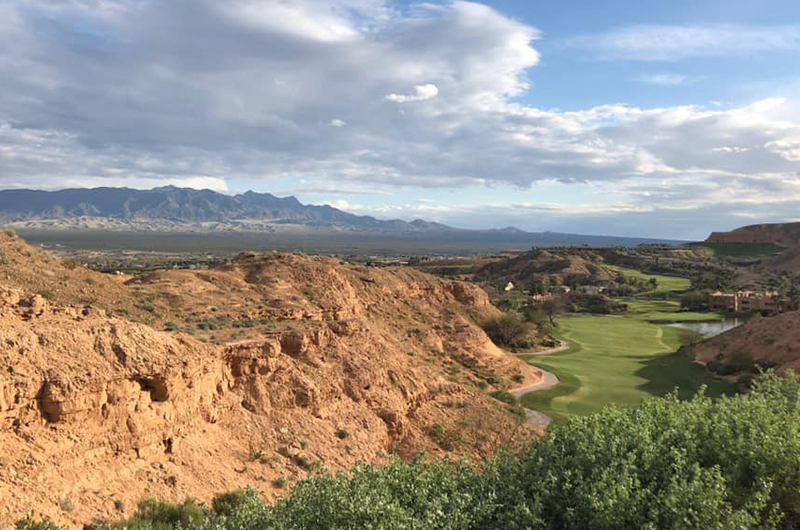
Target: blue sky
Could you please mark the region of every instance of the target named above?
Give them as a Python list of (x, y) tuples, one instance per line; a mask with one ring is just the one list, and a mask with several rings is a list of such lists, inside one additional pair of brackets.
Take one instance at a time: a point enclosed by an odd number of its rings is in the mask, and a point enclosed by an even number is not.
[(792, 1), (570, 2), (398, 2), (387, 0), (230, 0), (64, 0), (0, 1), (0, 187), (62, 188), (100, 185), (146, 187), (168, 184), (210, 188), (232, 193), (251, 188), (384, 218), (423, 218), (471, 228), (516, 226), (524, 229), (701, 239), (709, 232), (757, 222), (797, 220), (800, 203), (800, 3)]

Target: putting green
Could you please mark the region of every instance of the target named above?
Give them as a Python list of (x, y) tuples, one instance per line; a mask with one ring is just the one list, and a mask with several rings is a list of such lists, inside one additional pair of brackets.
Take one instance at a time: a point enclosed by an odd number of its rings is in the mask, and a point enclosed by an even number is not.
[[(707, 386), (707, 394), (713, 396), (734, 392), (733, 385), (715, 379), (702, 367), (693, 363), (689, 358), (675, 352), (686, 339), (686, 331), (677, 328), (649, 322), (653, 320), (678, 320), (685, 321), (719, 319), (720, 314), (680, 312), (678, 302), (667, 299), (651, 299), (645, 294), (640, 297), (624, 300), (630, 307), (626, 315), (571, 315), (558, 319), (560, 337), (571, 345), (568, 351), (545, 356), (522, 357), (531, 364), (554, 373), (561, 381), (557, 387), (527, 394), (522, 399), (524, 406), (547, 413), (557, 423), (574, 414), (586, 414), (594, 412), (611, 403), (624, 407), (636, 405), (649, 396), (661, 396), (677, 389), (681, 397), (690, 397), (703, 385)], [(681, 290), (688, 288), (688, 280), (670, 277), (658, 277), (660, 290), (667, 286)], [(663, 294), (678, 295), (676, 290), (661, 290)]]

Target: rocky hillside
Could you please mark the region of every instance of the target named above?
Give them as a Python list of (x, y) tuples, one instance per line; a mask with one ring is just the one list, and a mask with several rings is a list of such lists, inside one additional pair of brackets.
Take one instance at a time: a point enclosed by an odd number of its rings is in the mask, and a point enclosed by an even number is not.
[(755, 316), (742, 325), (727, 332), (692, 347), (693, 353), (699, 361), (706, 363), (715, 360), (728, 367), (730, 372), (738, 374), (758, 371), (758, 367), (767, 368), (772, 367), (780, 372), (790, 369), (800, 372), (800, 310), (769, 317)]
[(477, 270), (474, 275), (476, 279), (501, 287), (510, 281), (523, 288), (528, 288), (533, 281), (543, 282), (547, 285), (559, 285), (569, 282), (582, 283), (613, 280), (618, 274), (602, 266), (604, 258), (598, 254), (576, 250), (550, 250), (534, 250), (509, 258), (486, 264)]
[(130, 513), (141, 497), (154, 496), (176, 500), (191, 495), (207, 501), (213, 493), (253, 484), (270, 498), (303, 476), (318, 462), (330, 469), (345, 469), (358, 460), (382, 462), (393, 452), (407, 457), (423, 450), (434, 455), (453, 451), (479, 457), (535, 434), (508, 406), (488, 396), (488, 391), (536, 383), (542, 374), (494, 346), (472, 319), (496, 313), (481, 290), (472, 285), (438, 279), (416, 271), (380, 269), (344, 265), (332, 259), (280, 254), (243, 254), (224, 266), (207, 271), (166, 271), (137, 278), (96, 274), (72, 263), (62, 263), (9, 235), (0, 236), (0, 420), (0, 527), (31, 511), (71, 525)]
[(706, 240), (707, 242), (720, 243), (772, 243), (787, 247), (795, 247), (800, 245), (800, 223), (776, 223), (774, 224), (759, 224), (746, 226), (727, 232), (712, 232)]

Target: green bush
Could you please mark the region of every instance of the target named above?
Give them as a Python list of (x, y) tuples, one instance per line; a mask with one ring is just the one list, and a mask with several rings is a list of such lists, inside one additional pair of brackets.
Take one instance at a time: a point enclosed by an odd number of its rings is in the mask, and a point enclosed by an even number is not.
[(79, 265), (78, 261), (72, 258), (69, 258), (62, 261), (62, 265), (66, 268), (70, 270), (72, 270), (78, 267)]
[[(224, 510), (210, 512), (194, 504), (173, 505), (151, 501), (141, 506), (134, 518), (108, 527), (114, 529), (282, 530), (286, 529), (333, 530), (365, 528), (376, 530), (513, 530), (534, 529), (615, 530), (620, 529), (773, 530), (798, 528), (800, 521), (800, 389), (800, 376), (790, 373), (780, 379), (768, 373), (754, 382), (751, 393), (712, 400), (701, 393), (689, 401), (680, 401), (676, 395), (652, 399), (633, 409), (606, 408), (600, 413), (570, 419), (517, 454), (503, 454), (482, 463), (418, 458), (406, 461), (397, 458), (382, 466), (358, 464), (346, 473), (316, 472), (298, 483), (288, 495), (269, 507), (254, 499), (246, 505), (237, 494)], [(18, 522), (17, 530), (57, 530), (54, 524)], [(428, 432), (442, 437), (447, 429), (435, 423)]]
[[(174, 504), (162, 501), (151, 499), (144, 500), (138, 503), (136, 513), (129, 519), (115, 523), (104, 523), (96, 525), (97, 529), (106, 530), (171, 530), (195, 528), (201, 528), (208, 522), (210, 514), (207, 508), (189, 497), (181, 504)], [(29, 530), (49, 530), (47, 529), (25, 529)]]
[(231, 516), (243, 511), (257, 509), (261, 504), (258, 492), (252, 488), (247, 488), (219, 494), (212, 499), (212, 509), (215, 515), (220, 515)]
[(461, 436), (459, 432), (451, 429), (447, 429), (440, 423), (435, 423), (428, 428), (428, 434), (433, 441), (441, 448), (448, 451), (453, 450), (461, 441)]
[(488, 394), (499, 401), (512, 405), (518, 404), (518, 399), (514, 395), (507, 391), (503, 390), (497, 390)]
[(40, 520), (35, 520), (29, 517), (27, 517), (16, 522), (15, 526), (15, 530), (63, 530), (48, 518), (46, 516)]

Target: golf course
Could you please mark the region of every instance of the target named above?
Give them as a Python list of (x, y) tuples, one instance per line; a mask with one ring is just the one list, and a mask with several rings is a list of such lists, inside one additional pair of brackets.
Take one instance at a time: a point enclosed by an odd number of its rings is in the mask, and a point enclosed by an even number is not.
[(681, 397), (689, 397), (705, 384), (707, 395), (716, 396), (733, 391), (733, 385), (713, 378), (705, 369), (675, 351), (690, 339), (688, 331), (665, 325), (664, 321), (696, 321), (721, 319), (721, 314), (679, 311), (679, 293), (689, 288), (689, 279), (645, 274), (638, 271), (616, 267), (617, 272), (648, 278), (655, 277), (659, 283), (657, 289), (623, 301), (628, 305), (628, 313), (617, 315), (574, 314), (558, 318), (558, 336), (570, 345), (567, 351), (545, 356), (522, 356), (527, 362), (555, 374), (561, 383), (550, 389), (529, 393), (522, 398), (523, 406), (543, 412), (559, 423), (571, 415), (596, 412), (607, 405), (632, 406), (651, 396), (662, 396), (676, 389)]

